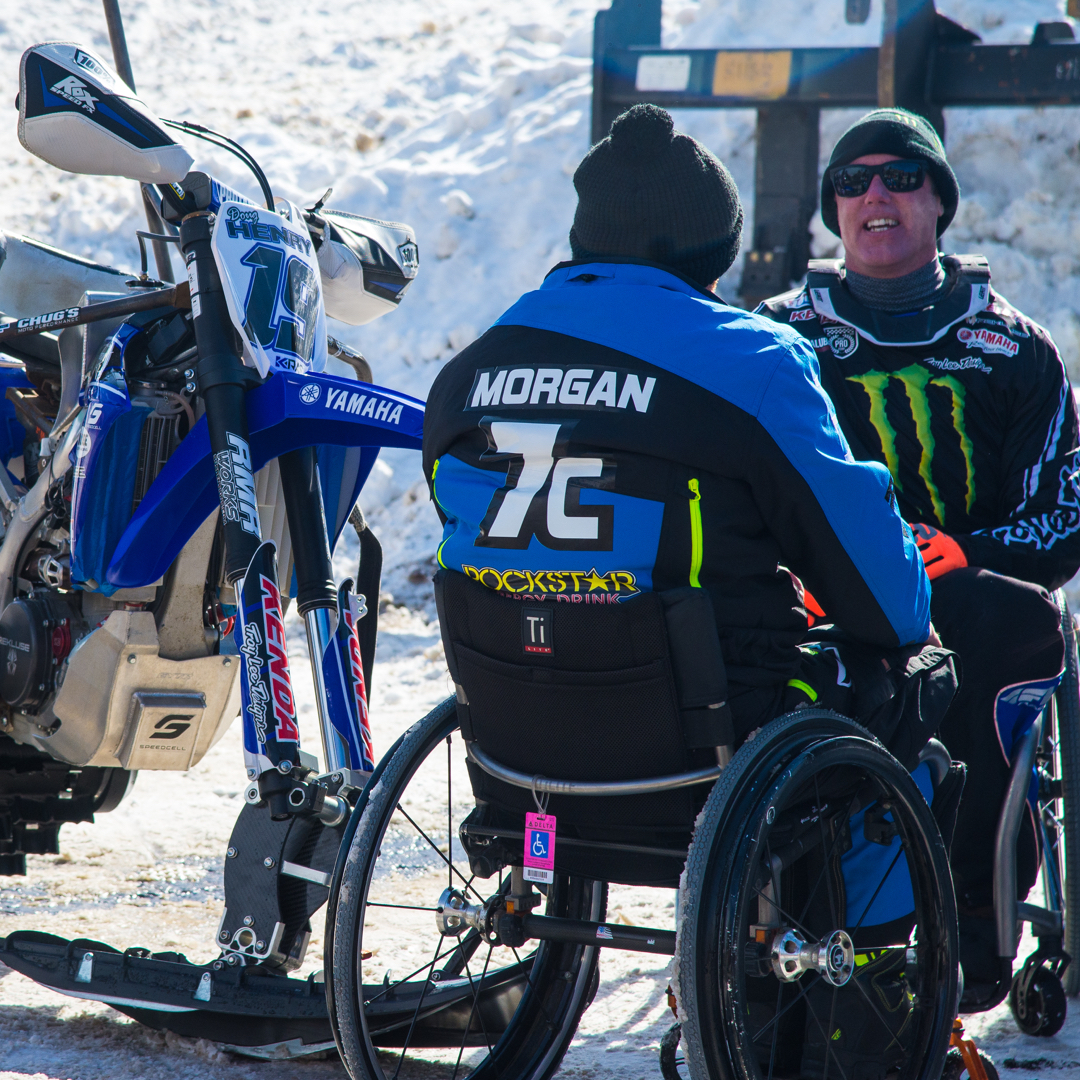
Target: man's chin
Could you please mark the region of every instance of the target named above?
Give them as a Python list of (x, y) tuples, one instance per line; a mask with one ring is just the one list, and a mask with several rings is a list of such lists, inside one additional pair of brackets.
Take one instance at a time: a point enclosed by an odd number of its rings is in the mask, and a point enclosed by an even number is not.
[(883, 277), (891, 277), (900, 276), (907, 272), (904, 267), (912, 261), (914, 253), (907, 244), (895, 242), (902, 237), (894, 236), (860, 237), (860, 241), (853, 251), (845, 246), (846, 261), (849, 269), (868, 276)]

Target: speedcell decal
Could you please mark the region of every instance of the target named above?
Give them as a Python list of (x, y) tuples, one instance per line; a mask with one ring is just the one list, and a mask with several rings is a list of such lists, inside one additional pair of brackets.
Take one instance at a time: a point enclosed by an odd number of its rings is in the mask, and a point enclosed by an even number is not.
[(1010, 356), (1014, 356), (1018, 353), (1019, 345), (1004, 334), (983, 328), (974, 329), (964, 326), (957, 331), (957, 338), (960, 342), (973, 348), (977, 348), (986, 353), (994, 353)]
[(493, 406), (527, 408), (558, 406), (562, 412), (567, 408), (626, 410), (631, 408), (638, 413), (647, 413), (657, 380), (653, 377), (640, 378), (637, 374), (618, 369), (602, 370), (553, 367), (502, 367), (477, 370), (465, 405), (467, 409), (487, 408)]
[(932, 475), (932, 465), (936, 445), (932, 429), (932, 408), (927, 386), (937, 387), (949, 393), (949, 398), (934, 394), (934, 400), (948, 405), (953, 428), (957, 434), (966, 469), (965, 508), (970, 514), (975, 501), (974, 448), (966, 430), (964, 415), (966, 400), (966, 387), (951, 375), (933, 376), (933, 372), (916, 363), (895, 372), (871, 371), (859, 376), (848, 376), (846, 380), (862, 386), (870, 400), (869, 419), (880, 438), (884, 459), (898, 490), (904, 490), (901, 482), (895, 430), (888, 417), (886, 393), (891, 380), (896, 380), (904, 389), (921, 451), (918, 473), (929, 493), (937, 525), (945, 529), (945, 506)]

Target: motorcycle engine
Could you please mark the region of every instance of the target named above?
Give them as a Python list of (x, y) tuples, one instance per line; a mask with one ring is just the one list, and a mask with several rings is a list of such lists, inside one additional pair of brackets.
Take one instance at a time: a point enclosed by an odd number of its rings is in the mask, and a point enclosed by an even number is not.
[(55, 690), (57, 672), (83, 630), (81, 619), (62, 593), (40, 588), (27, 597), (16, 599), (7, 606), (0, 618), (0, 696), (9, 705), (31, 713), (38, 710)]

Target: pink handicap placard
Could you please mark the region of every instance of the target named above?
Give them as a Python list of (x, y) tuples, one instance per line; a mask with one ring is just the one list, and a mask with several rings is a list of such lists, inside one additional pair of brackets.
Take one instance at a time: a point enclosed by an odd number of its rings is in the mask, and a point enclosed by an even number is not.
[(549, 883), (553, 881), (556, 817), (552, 815), (533, 813), (526, 813), (524, 853), (524, 880)]

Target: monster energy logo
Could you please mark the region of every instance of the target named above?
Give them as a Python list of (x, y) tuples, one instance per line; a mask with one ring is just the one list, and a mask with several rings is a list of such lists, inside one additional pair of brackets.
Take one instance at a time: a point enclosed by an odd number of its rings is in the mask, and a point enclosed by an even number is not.
[(952, 375), (934, 376), (933, 372), (916, 363), (895, 372), (870, 372), (857, 376), (849, 376), (846, 380), (860, 384), (870, 399), (869, 419), (879, 436), (885, 461), (898, 490), (903, 491), (900, 475), (895, 430), (889, 420), (885, 395), (890, 380), (894, 379), (903, 385), (910, 407), (921, 452), (918, 472), (929, 493), (937, 525), (943, 528), (945, 523), (945, 506), (932, 474), (935, 440), (932, 428), (932, 411), (927, 386), (940, 387), (950, 392), (952, 425), (957, 433), (966, 468), (966, 510), (970, 515), (975, 499), (973, 447), (964, 422), (965, 387)]

